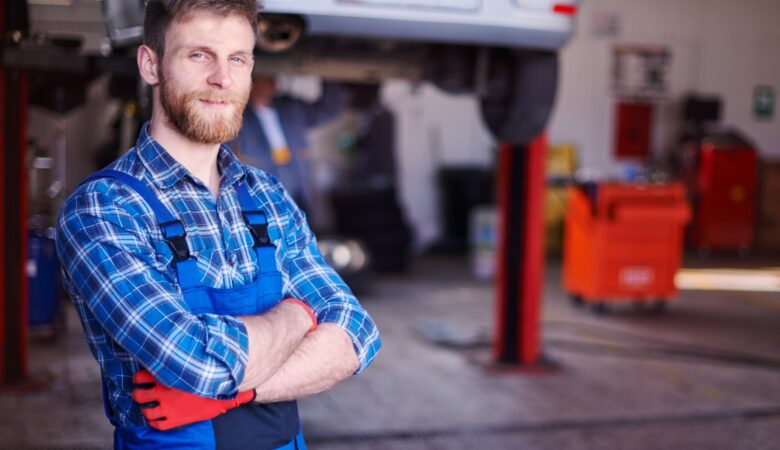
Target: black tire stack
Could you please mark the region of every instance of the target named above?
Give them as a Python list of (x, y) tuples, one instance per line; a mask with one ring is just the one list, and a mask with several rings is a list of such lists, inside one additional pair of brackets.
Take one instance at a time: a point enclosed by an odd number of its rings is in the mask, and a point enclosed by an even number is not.
[(448, 253), (462, 254), (467, 252), (469, 248), (470, 221), (472, 210), (478, 206), (495, 205), (495, 176), (493, 170), (476, 167), (462, 166), (464, 167), (445, 167), (438, 170), (437, 179), (441, 208), (443, 235), (441, 240), (437, 245), (436, 250)]
[(334, 210), (337, 230), (340, 235), (353, 237), (362, 241), (369, 251), (370, 265), (377, 273), (396, 273), (405, 271), (408, 267), (412, 236), (396, 197), (395, 189), (391, 187), (375, 188), (355, 188), (341, 188), (331, 194), (331, 200)]

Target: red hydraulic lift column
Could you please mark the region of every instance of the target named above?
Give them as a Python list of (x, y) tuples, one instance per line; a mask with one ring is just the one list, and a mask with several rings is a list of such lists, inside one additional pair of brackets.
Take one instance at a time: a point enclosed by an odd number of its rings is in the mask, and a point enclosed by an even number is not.
[[(0, 70), (0, 173), (2, 177), (0, 184), (0, 253), (3, 259), (0, 271), (0, 388), (23, 387), (27, 382), (27, 360), (28, 282), (26, 273), (27, 251), (27, 130), (27, 77), (24, 71), (3, 66)], [(24, 7), (24, 2), (0, 0), (0, 37), (2, 45), (6, 45), (9, 12), (14, 12), (11, 8)]]
[(497, 332), (494, 342), (494, 357), (497, 363), (530, 367), (540, 364), (540, 313), (544, 258), (543, 205), (545, 182), (545, 167), (547, 142), (546, 135), (542, 134), (526, 146), (501, 144), (499, 151), (498, 184), (498, 213), (496, 301)]

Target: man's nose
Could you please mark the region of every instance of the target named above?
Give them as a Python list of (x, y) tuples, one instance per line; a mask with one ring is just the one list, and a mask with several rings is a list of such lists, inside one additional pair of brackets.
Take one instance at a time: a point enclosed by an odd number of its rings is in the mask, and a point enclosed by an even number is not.
[(229, 66), (227, 62), (220, 61), (216, 61), (213, 65), (213, 69), (208, 79), (209, 84), (215, 87), (226, 88), (230, 87), (232, 83), (232, 78), (230, 73)]

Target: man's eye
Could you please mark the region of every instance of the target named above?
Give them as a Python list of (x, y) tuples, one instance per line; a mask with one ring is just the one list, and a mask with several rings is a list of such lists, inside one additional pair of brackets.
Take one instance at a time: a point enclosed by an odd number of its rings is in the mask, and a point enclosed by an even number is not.
[(243, 64), (247, 62), (246, 61), (245, 58), (236, 56), (231, 58), (231, 61), (239, 64)]
[(205, 58), (205, 54), (204, 54), (200, 52), (196, 52), (191, 54), (191, 58), (195, 60), (201, 60)]

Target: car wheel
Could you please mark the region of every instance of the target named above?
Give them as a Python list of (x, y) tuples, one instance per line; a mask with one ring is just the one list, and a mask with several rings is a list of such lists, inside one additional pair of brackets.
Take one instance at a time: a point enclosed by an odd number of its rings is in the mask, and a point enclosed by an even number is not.
[(296, 45), (302, 36), (305, 25), (302, 19), (296, 16), (285, 15), (281, 14), (262, 14), (259, 18), (258, 25), (257, 44), (258, 48), (267, 53), (280, 53), (288, 51)]
[(507, 49), (491, 49), (484, 84), (482, 88), (481, 109), (484, 122), (497, 140), (520, 145), (526, 144), (538, 136), (546, 127), (554, 103), (557, 86), (558, 66), (558, 54), (547, 52), (518, 52)]

